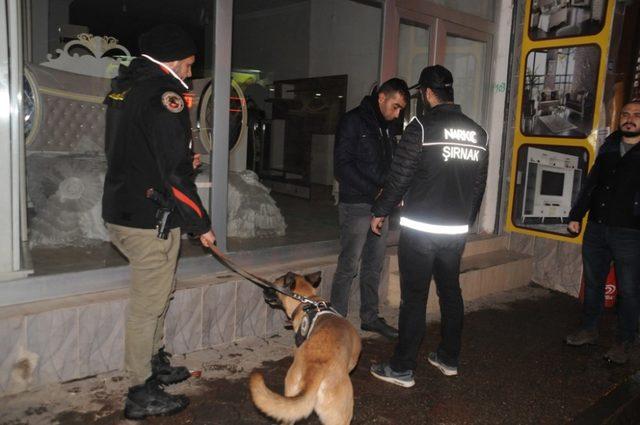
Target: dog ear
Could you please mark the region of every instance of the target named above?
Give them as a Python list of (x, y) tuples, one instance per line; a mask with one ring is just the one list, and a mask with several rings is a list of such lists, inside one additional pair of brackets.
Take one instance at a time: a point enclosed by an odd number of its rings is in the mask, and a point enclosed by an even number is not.
[(307, 281), (312, 284), (313, 287), (316, 288), (318, 287), (321, 281), (321, 275), (322, 275), (321, 271), (318, 271), (313, 273), (304, 276)]
[(288, 272), (284, 277), (284, 281), (285, 287), (290, 288), (288, 289), (293, 290), (295, 286), (296, 280), (296, 274), (292, 272)]

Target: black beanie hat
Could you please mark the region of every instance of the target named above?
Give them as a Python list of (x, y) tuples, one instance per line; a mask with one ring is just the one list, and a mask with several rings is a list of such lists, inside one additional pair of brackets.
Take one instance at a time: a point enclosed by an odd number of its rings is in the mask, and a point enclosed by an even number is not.
[(420, 75), (418, 83), (408, 88), (411, 89), (418, 87), (436, 89), (447, 89), (452, 87), (453, 83), (453, 78), (451, 73), (448, 69), (441, 65), (432, 65), (424, 68)]
[(161, 62), (170, 62), (183, 59), (196, 54), (196, 47), (194, 41), (180, 26), (173, 24), (158, 25), (139, 37), (138, 42), (141, 54), (146, 54), (155, 59)]

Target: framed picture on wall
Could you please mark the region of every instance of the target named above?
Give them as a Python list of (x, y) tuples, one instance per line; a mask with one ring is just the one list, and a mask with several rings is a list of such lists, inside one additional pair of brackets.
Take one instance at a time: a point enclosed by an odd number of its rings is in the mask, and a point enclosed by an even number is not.
[(591, 35), (597, 34), (603, 29), (606, 10), (607, 0), (532, 0), (529, 24), (529, 38), (533, 41)]
[(591, 132), (594, 114), (600, 56), (600, 48), (595, 44), (531, 50), (527, 55), (525, 76), (523, 80), (522, 100), (521, 132), (527, 136), (537, 136), (575, 138), (584, 138)]

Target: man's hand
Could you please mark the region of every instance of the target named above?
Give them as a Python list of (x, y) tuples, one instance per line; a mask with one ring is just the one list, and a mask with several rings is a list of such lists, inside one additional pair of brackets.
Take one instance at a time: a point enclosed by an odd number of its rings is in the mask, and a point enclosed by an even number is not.
[(568, 231), (572, 234), (576, 235), (580, 233), (581, 227), (581, 223), (578, 221), (570, 221), (567, 227)]
[(201, 154), (197, 153), (196, 152), (193, 156), (192, 162), (193, 168), (194, 170), (200, 167), (202, 163), (201, 160)]
[(386, 217), (372, 217), (371, 223), (370, 226), (373, 233), (379, 236), (381, 235), (381, 230), (383, 226), (385, 218)]
[(211, 248), (215, 243), (216, 239), (216, 237), (213, 231), (211, 229), (210, 231), (204, 234), (200, 235), (200, 241), (203, 246), (207, 248)]

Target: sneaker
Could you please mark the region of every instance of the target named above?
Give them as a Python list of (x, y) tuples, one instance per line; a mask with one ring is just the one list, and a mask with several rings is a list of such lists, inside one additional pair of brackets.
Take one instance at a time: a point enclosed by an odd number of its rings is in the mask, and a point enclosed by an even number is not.
[(449, 376), (455, 376), (458, 374), (457, 367), (447, 365), (440, 360), (436, 352), (431, 352), (428, 356), (429, 363), (439, 369), (444, 375)]
[(398, 330), (394, 328), (386, 323), (385, 319), (379, 317), (375, 321), (361, 324), (361, 329), (365, 331), (374, 332), (378, 333), (383, 336), (389, 339), (393, 340), (398, 338)]
[(631, 342), (618, 342), (610, 349), (605, 353), (604, 358), (610, 362), (617, 364), (624, 364), (628, 361), (629, 357), (629, 352), (631, 348), (632, 344)]
[(134, 386), (129, 388), (125, 404), (124, 414), (125, 418), (132, 420), (142, 420), (149, 416), (163, 416), (175, 414), (185, 409), (189, 403), (189, 399), (183, 395), (173, 395), (164, 391), (161, 384), (152, 376), (146, 380), (144, 384)]
[(586, 329), (582, 328), (569, 335), (565, 339), (565, 344), (572, 346), (580, 346), (588, 344), (595, 344), (598, 338), (598, 329)]
[(187, 368), (183, 366), (175, 367), (171, 366), (169, 360), (172, 355), (164, 350), (164, 348), (160, 348), (157, 354), (151, 358), (152, 373), (159, 383), (163, 385), (169, 385), (181, 382), (189, 378), (191, 374)]
[(403, 387), (408, 388), (414, 386), (415, 384), (412, 370), (400, 371), (394, 371), (386, 361), (385, 363), (373, 364), (370, 369), (370, 373), (375, 377), (381, 380)]

